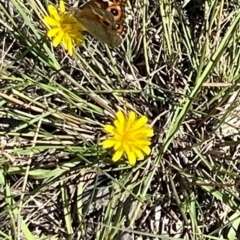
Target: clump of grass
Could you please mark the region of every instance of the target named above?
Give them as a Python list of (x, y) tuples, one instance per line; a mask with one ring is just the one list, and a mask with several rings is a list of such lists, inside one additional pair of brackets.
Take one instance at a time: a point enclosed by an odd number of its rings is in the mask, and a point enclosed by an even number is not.
[[(120, 48), (110, 49), (90, 37), (74, 57), (70, 57), (60, 48), (52, 48), (51, 44), (45, 37), (45, 29), (40, 19), (46, 14), (46, 6), (39, 1), (23, 1), (11, 0), (0, 3), (1, 14), (0, 23), (1, 38), (0, 121), (1, 125), (0, 134), (1, 147), (0, 164), (1, 201), (0, 210), (0, 236), (4, 239), (132, 239), (139, 237), (147, 239), (239, 239), (239, 135), (239, 54), (240, 13), (238, 1), (186, 1), (182, 4), (178, 1), (127, 1), (128, 34)], [(116, 164), (111, 161), (111, 154), (100, 147), (100, 142), (104, 136), (103, 125), (110, 122), (117, 109), (132, 110), (151, 119), (155, 134), (152, 143), (152, 154), (132, 168), (123, 162)]]

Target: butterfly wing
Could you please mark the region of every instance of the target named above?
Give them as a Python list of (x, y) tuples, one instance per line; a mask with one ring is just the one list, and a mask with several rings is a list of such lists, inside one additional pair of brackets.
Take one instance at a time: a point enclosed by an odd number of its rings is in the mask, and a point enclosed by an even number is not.
[(116, 47), (121, 44), (122, 40), (120, 36), (118, 35), (114, 18), (112, 14), (104, 9), (91, 7), (86, 7), (82, 9), (77, 9), (75, 8), (71, 10), (76, 19), (82, 24), (88, 33), (89, 33), (103, 43), (107, 44), (111, 47)]

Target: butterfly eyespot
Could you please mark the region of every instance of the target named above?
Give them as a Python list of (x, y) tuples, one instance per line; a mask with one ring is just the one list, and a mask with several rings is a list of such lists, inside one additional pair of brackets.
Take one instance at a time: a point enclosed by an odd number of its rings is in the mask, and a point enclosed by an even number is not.
[(115, 16), (118, 16), (119, 13), (117, 9), (111, 9), (111, 13)]
[(126, 25), (122, 24), (117, 24), (116, 28), (118, 33), (118, 34), (122, 35), (126, 34), (127, 30), (127, 29)]

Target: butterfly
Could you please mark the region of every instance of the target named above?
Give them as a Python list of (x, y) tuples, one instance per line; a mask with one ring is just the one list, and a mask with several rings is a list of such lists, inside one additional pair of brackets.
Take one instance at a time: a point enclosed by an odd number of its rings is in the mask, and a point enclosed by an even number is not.
[(71, 11), (74, 17), (82, 24), (86, 31), (101, 42), (105, 43), (111, 47), (115, 47), (119, 46), (122, 42), (121, 35), (125, 32), (126, 28), (124, 24), (125, 10), (126, 0), (90, 0), (79, 8), (72, 8)]

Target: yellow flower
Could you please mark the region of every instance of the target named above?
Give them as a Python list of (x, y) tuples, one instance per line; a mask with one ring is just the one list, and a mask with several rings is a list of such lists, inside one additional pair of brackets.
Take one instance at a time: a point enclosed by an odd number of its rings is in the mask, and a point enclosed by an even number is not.
[(116, 118), (114, 121), (114, 125), (105, 125), (104, 129), (110, 135), (108, 139), (104, 140), (102, 143), (103, 148), (105, 149), (113, 147), (115, 152), (112, 159), (113, 161), (117, 161), (124, 155), (127, 157), (130, 165), (135, 165), (136, 161), (144, 159), (144, 154), (149, 155), (151, 150), (149, 146), (151, 143), (150, 139), (154, 134), (153, 129), (147, 125), (148, 118), (144, 116), (137, 119), (136, 115), (132, 110), (127, 117), (121, 110), (116, 113)]
[(46, 25), (50, 27), (50, 28), (47, 33), (47, 37), (53, 38), (53, 46), (55, 47), (57, 46), (61, 43), (64, 49), (68, 51), (69, 55), (73, 55), (73, 50), (75, 46), (79, 46), (83, 43), (84, 39), (82, 32), (84, 29), (83, 27), (70, 12), (66, 12), (65, 9), (65, 5), (63, 0), (60, 0), (60, 2), (59, 13), (57, 10), (53, 5), (48, 5), (48, 11), (50, 16), (45, 16), (43, 20)]

